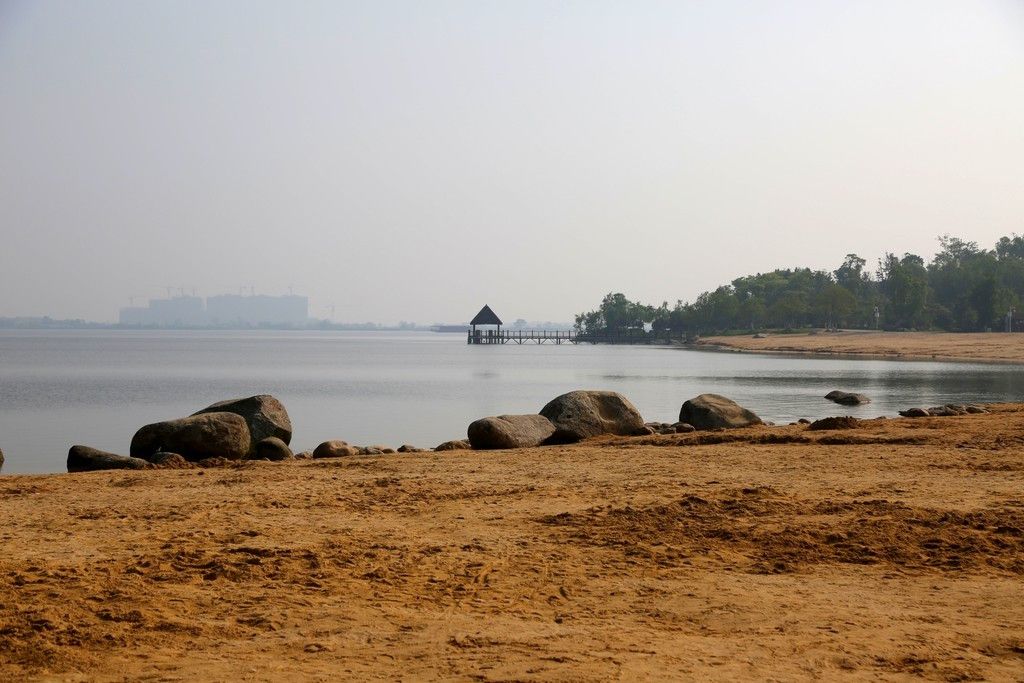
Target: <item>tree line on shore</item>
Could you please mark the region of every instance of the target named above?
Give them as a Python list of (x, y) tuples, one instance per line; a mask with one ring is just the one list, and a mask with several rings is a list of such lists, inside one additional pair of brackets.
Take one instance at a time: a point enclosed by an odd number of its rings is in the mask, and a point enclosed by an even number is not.
[(575, 328), (580, 333), (605, 333), (639, 329), (650, 323), (652, 331), (695, 334), (760, 329), (793, 329), (810, 327), (903, 330), (983, 331), (1005, 329), (1009, 312), (1011, 319), (1024, 296), (1024, 236), (1001, 237), (993, 249), (981, 249), (977, 243), (946, 235), (938, 238), (940, 249), (929, 263), (916, 254), (884, 254), (873, 273), (862, 257), (849, 253), (835, 271), (794, 268), (741, 277), (698, 296), (695, 301), (653, 306), (630, 300), (620, 293), (608, 293), (597, 309), (576, 315)]

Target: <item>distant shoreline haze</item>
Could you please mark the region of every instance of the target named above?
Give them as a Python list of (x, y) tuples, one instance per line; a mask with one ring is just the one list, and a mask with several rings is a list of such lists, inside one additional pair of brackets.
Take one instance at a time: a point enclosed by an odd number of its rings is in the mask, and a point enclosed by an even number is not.
[[(241, 323), (205, 324), (135, 324), (91, 321), (83, 319), (57, 319), (47, 316), (19, 316), (15, 317), (0, 317), (0, 330), (168, 330), (223, 330), (242, 331), (247, 330), (344, 331), (384, 331), (417, 332), (432, 331), (449, 332), (453, 330), (439, 330), (435, 328), (459, 328), (458, 332), (463, 333), (470, 327), (468, 323), (441, 323), (423, 324), (403, 321), (396, 324), (375, 322), (336, 322), (320, 319), (309, 319), (303, 324), (264, 323), (246, 324)], [(510, 325), (510, 329), (537, 330), (570, 330), (573, 324), (566, 322), (530, 322), (520, 326)]]

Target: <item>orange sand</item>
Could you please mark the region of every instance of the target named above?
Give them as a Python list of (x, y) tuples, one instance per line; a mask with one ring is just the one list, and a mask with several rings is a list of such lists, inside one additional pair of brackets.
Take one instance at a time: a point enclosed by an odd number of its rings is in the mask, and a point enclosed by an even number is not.
[(986, 361), (1024, 363), (1024, 334), (982, 333), (874, 332), (842, 332), (836, 333), (770, 335), (762, 339), (756, 339), (751, 336), (703, 337), (696, 343), (701, 346), (718, 347), (757, 352), (801, 353), (888, 357), (908, 359)]
[(1024, 669), (1024, 405), (1012, 405), (990, 415), (867, 422), (855, 430), (811, 431), (795, 426), (599, 441), (582, 445), (517, 451), (424, 453), (288, 463), (250, 463), (230, 469), (0, 477), (0, 678), (69, 680), (386, 679), (532, 680), (873, 679), (919, 675), (931, 680), (1022, 679)]

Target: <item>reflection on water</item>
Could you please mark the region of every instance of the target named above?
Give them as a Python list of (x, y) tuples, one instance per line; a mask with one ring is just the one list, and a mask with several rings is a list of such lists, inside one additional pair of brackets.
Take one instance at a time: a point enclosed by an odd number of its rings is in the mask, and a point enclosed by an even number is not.
[[(287, 405), (295, 427), (293, 446), (301, 450), (333, 437), (359, 443), (432, 445), (464, 435), (468, 422), (483, 415), (535, 412), (555, 395), (578, 388), (618, 390), (630, 398), (649, 420), (675, 421), (682, 401), (704, 392), (722, 393), (776, 422), (841, 414), (869, 417), (894, 414), (902, 408), (952, 402), (1016, 401), (1024, 388), (1024, 368), (1001, 365), (762, 356), (646, 347), (582, 346), (467, 346), (462, 336), (425, 333), (2, 331), (0, 335), (0, 446), (7, 458), (5, 473), (63, 471), (68, 446), (81, 443), (124, 453), (135, 430), (143, 424), (188, 414), (218, 399), (272, 392)], [(822, 397), (833, 388), (867, 394), (873, 403), (854, 407), (836, 406)]]

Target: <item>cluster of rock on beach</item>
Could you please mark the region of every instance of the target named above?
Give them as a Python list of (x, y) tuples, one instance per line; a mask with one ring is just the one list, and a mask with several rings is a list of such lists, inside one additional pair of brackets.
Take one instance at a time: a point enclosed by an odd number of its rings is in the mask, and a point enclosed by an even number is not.
[[(342, 440), (326, 440), (311, 451), (294, 454), (291, 449), (292, 425), (284, 405), (272, 395), (260, 395), (215, 403), (189, 416), (141, 426), (132, 439), (127, 457), (80, 445), (70, 447), (66, 468), (71, 472), (116, 469), (175, 469), (222, 466), (244, 460), (276, 461), (430, 451), (405, 444), (397, 449), (381, 446), (353, 446)], [(476, 420), (467, 427), (467, 439), (447, 441), (437, 446), (433, 451), (507, 449), (573, 443), (600, 435), (643, 436), (735, 428), (765, 424), (755, 413), (718, 394), (702, 394), (683, 403), (676, 423), (645, 422), (634, 404), (617, 392), (579, 390), (556, 397), (535, 414), (491, 416)], [(914, 408), (899, 412), (904, 417), (950, 416), (987, 411), (977, 405), (948, 405), (929, 408)], [(827, 418), (814, 423), (800, 419), (812, 429), (839, 429), (858, 422), (853, 417)], [(824, 397), (845, 406), (870, 402), (865, 395), (834, 391)]]

